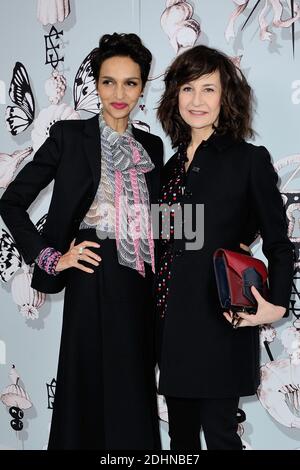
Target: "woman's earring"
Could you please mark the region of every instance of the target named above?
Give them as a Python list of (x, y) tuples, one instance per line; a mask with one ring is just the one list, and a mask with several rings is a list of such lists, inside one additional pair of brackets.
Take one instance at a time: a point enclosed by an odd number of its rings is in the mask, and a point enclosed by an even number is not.
[(145, 103), (143, 97), (144, 99), (144, 95), (142, 93), (140, 97), (140, 102), (139, 106), (140, 110), (145, 112)]

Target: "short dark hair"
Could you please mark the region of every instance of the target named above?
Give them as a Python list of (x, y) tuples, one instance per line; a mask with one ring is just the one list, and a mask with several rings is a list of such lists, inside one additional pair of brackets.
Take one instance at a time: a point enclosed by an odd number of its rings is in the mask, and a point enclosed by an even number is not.
[(180, 87), (186, 83), (194, 80), (204, 75), (219, 71), (222, 89), (221, 106), (217, 130), (215, 131), (221, 134), (230, 133), (235, 139), (239, 140), (248, 137), (253, 137), (255, 131), (251, 128), (252, 120), (252, 113), (253, 99), (252, 90), (243, 74), (234, 64), (230, 58), (220, 51), (202, 45), (198, 45), (184, 52), (176, 58), (167, 70), (164, 80), (165, 82), (165, 90), (160, 101), (157, 114), (163, 128), (167, 135), (171, 138), (172, 146), (176, 147), (181, 143), (188, 145), (191, 139), (191, 129), (180, 116), (178, 106), (178, 98)]
[(103, 35), (100, 39), (98, 48), (93, 49), (91, 56), (91, 65), (93, 74), (96, 84), (98, 83), (100, 70), (102, 63), (107, 59), (116, 56), (122, 56), (129, 57), (140, 66), (141, 73), (142, 85), (144, 87), (149, 75), (152, 59), (152, 54), (143, 44), (139, 36), (133, 33), (125, 34), (127, 33), (115, 33)]

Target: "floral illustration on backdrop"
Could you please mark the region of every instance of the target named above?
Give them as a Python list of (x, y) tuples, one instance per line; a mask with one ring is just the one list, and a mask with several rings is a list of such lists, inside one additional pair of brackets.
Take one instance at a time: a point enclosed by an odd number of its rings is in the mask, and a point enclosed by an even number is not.
[[(161, 28), (168, 37), (170, 43), (176, 54), (177, 55), (186, 50), (194, 46), (199, 37), (200, 37), (201, 31), (200, 23), (193, 17), (194, 13), (194, 8), (187, 0), (166, 0), (166, 7), (161, 16), (160, 20)], [(163, 76), (164, 72), (149, 77), (149, 81), (153, 81)]]
[[(31, 287), (32, 273), (33, 265), (26, 265), (23, 260), (14, 240), (10, 234), (4, 229), (0, 229), (0, 279), (4, 284), (12, 279), (11, 286), (12, 297), (15, 303), (18, 305), (20, 313), (27, 319), (33, 320), (39, 318), (39, 309), (44, 303), (46, 299), (46, 294), (37, 291)], [(37, 229), (41, 234), (45, 222), (47, 214), (45, 214), (36, 224)]]
[(53, 70), (50, 77), (45, 83), (45, 91), (51, 104), (57, 105), (61, 100), (64, 96), (66, 89), (66, 79), (60, 72), (55, 69), (53, 69)]
[(168, 37), (171, 45), (177, 54), (191, 47), (193, 47), (201, 33), (201, 30), (199, 22), (193, 18), (194, 10), (193, 6), (187, 0), (167, 0), (165, 9), (161, 16), (161, 27)]
[[(200, 23), (193, 17), (194, 13), (194, 8), (187, 0), (166, 0), (166, 7), (161, 16), (161, 26), (163, 30), (168, 37), (171, 45), (177, 55), (189, 49), (195, 45), (201, 34), (201, 30)], [(235, 66), (239, 68), (242, 57), (242, 55), (230, 57)], [(152, 81), (162, 77), (164, 73), (159, 73), (158, 75), (150, 76), (149, 80)]]
[(258, 396), (260, 401), (263, 406), (273, 418), (284, 426), (291, 427), (300, 428), (300, 319), (296, 319), (293, 324), (282, 332), (281, 337), (281, 341), (284, 348), (287, 353), (287, 357), (277, 359), (266, 363), (261, 366), (261, 383), (258, 390)]
[(3, 391), (0, 396), (0, 401), (9, 409), (9, 413), (11, 417), (10, 426), (17, 432), (23, 430), (23, 424), (24, 410), (28, 409), (32, 407), (32, 403), (28, 394), (23, 387), (20, 386), (19, 381), (20, 377), (16, 370), (14, 365), (12, 365), (12, 368), (9, 374), (12, 384), (7, 386)]
[[(246, 9), (248, 5), (252, 7), (246, 19), (243, 23), (241, 30), (245, 28), (250, 19), (254, 13), (258, 12), (258, 21), (260, 33), (260, 39), (263, 41), (271, 41), (275, 33), (274, 33), (273, 28), (291, 28), (291, 36), (293, 51), (294, 53), (295, 41), (295, 24), (300, 18), (300, 5), (292, 0), (256, 0), (251, 2), (250, 0), (233, 0), (236, 6), (235, 10), (231, 13), (225, 32), (225, 37), (228, 42), (237, 35), (235, 29), (237, 20)], [(269, 14), (270, 10), (272, 15), (272, 21), (268, 21)], [(286, 19), (282, 19), (287, 13), (291, 16)]]
[(274, 165), (275, 169), (278, 173), (281, 181), (280, 190), (286, 210), (288, 225), (288, 234), (295, 247), (295, 256), (296, 254), (295, 266), (296, 270), (300, 271), (300, 182), (298, 176), (300, 176), (300, 154), (295, 154), (279, 159)]
[(37, 18), (44, 26), (48, 24), (54, 24), (58, 22), (63, 22), (67, 18), (70, 13), (70, 5), (69, 0), (37, 0)]
[(262, 405), (275, 420), (285, 426), (300, 428), (300, 309), (299, 276), (300, 218), (300, 194), (298, 176), (300, 168), (300, 154), (295, 154), (278, 160), (274, 166), (280, 177), (280, 189), (287, 216), (288, 226), (288, 234), (295, 247), (296, 257), (292, 296), (290, 302), (290, 314), (293, 318), (292, 324), (283, 330), (279, 338), (286, 354), (275, 361), (270, 351), (269, 344), (277, 339), (278, 333), (271, 325), (261, 326), (261, 343), (265, 346), (270, 360), (261, 366), (261, 384), (258, 390), (258, 396)]
[(270, 348), (270, 344), (274, 341), (277, 335), (276, 329), (270, 324), (264, 324), (259, 326), (260, 334), (260, 346), (261, 348), (265, 348), (267, 354), (270, 360), (273, 361), (273, 356)]

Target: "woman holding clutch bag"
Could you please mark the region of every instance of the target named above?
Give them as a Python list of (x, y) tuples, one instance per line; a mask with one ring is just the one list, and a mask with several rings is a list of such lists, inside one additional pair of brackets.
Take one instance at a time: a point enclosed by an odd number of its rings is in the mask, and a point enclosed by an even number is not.
[[(293, 246), (287, 236), (287, 228), (281, 196), (277, 187), (277, 179), (267, 148), (246, 143), (244, 139), (253, 136), (251, 125), (252, 91), (244, 76), (222, 52), (203, 46), (196, 46), (177, 57), (165, 75), (166, 88), (157, 113), (164, 129), (177, 151), (164, 167), (162, 188), (160, 201), (166, 211), (168, 206), (172, 206), (169, 236), (163, 223), (157, 284), (157, 305), (159, 312), (158, 340), (160, 373), (159, 392), (165, 395), (168, 408), (171, 450), (200, 449), (200, 429), (203, 429), (208, 449), (242, 449), (241, 440), (237, 433), (237, 412), (239, 397), (255, 394), (259, 383), (259, 324), (271, 323), (282, 318), (288, 309), (293, 273)], [(252, 287), (258, 306), (256, 316), (240, 312), (238, 328), (232, 329), (232, 312), (221, 313), (213, 267), (213, 253), (220, 247), (238, 251), (240, 242), (251, 244), (259, 231), (263, 240), (263, 251), (268, 260), (269, 271), (270, 299), (266, 300)], [(184, 212), (183, 235), (178, 237), (177, 207)], [(199, 204), (204, 206), (204, 220), (200, 219)], [(199, 243), (199, 225), (202, 230), (203, 242)], [(188, 233), (188, 229), (193, 234), (194, 240)]]

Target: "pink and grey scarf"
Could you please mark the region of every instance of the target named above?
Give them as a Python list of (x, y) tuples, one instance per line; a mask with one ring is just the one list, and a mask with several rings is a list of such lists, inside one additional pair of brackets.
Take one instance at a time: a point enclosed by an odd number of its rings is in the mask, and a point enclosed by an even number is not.
[(107, 168), (107, 176), (113, 189), (112, 194), (115, 211), (115, 234), (118, 258), (120, 264), (137, 270), (141, 275), (145, 276), (145, 268), (144, 263), (150, 264), (154, 273), (154, 244), (152, 234), (149, 194), (145, 178), (145, 173), (149, 172), (155, 167), (148, 154), (141, 144), (134, 139), (130, 122), (125, 132), (121, 134), (109, 127), (100, 113), (99, 118), (101, 137), (101, 156), (104, 160)]

